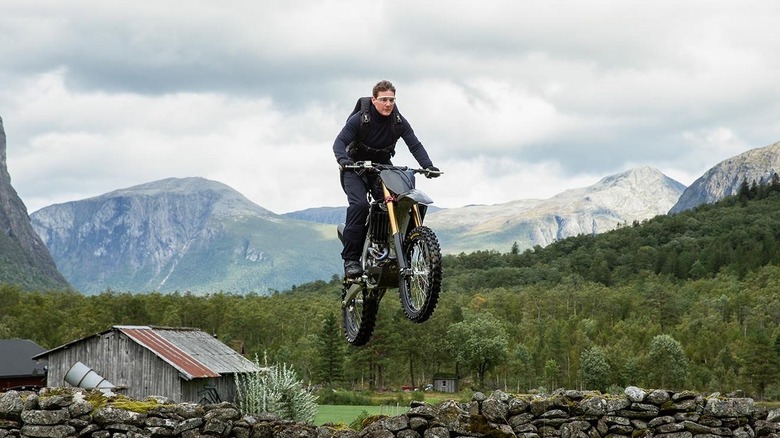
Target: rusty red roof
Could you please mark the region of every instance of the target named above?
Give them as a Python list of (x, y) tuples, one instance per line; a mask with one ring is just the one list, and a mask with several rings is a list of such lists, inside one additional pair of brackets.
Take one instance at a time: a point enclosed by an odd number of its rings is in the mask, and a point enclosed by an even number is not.
[(192, 356), (156, 332), (153, 328), (144, 326), (116, 326), (114, 327), (141, 345), (149, 349), (162, 359), (177, 369), (189, 378), (220, 377), (220, 374), (212, 370), (200, 362)]
[(118, 331), (140, 345), (149, 350), (164, 361), (178, 370), (182, 378), (186, 379), (219, 377), (223, 374), (261, 371), (258, 366), (211, 335), (194, 328), (117, 325), (104, 332), (73, 341), (48, 351), (40, 353), (32, 357), (33, 360), (46, 359), (50, 353), (70, 346), (96, 336), (100, 336), (111, 331)]

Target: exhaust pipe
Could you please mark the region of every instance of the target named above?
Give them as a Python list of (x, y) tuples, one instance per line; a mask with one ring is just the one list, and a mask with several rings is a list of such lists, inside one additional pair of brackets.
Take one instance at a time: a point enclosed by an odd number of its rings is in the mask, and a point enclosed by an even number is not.
[(64, 377), (64, 381), (72, 386), (87, 389), (98, 389), (106, 395), (114, 395), (110, 389), (115, 387), (115, 386), (86, 365), (80, 362), (76, 362), (68, 371)]

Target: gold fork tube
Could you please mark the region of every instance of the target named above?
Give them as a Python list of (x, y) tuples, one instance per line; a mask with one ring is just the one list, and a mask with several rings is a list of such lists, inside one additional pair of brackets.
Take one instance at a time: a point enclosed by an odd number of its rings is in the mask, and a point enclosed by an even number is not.
[(418, 204), (414, 204), (412, 207), (413, 216), (415, 225), (417, 227), (422, 226), (422, 219), (420, 213)]
[(407, 265), (403, 250), (403, 236), (399, 231), (399, 227), (395, 211), (396, 204), (392, 200), (392, 196), (386, 186), (382, 184), (383, 193), (385, 198), (385, 204), (387, 207), (393, 243), (395, 248), (398, 265), (400, 272), (405, 272)]
[(398, 234), (398, 225), (394, 210), (396, 205), (392, 202), (388, 202), (392, 197), (389, 191), (386, 186), (382, 183), (383, 195), (384, 193), (385, 205), (387, 206), (392, 236)]

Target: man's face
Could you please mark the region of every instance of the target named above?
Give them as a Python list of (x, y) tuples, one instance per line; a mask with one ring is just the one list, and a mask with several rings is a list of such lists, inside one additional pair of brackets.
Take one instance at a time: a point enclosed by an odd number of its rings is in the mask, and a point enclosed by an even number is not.
[(377, 97), (372, 97), (372, 102), (375, 107), (380, 114), (384, 116), (389, 116), (392, 112), (395, 102), (395, 92), (387, 90), (389, 91), (379, 91)]

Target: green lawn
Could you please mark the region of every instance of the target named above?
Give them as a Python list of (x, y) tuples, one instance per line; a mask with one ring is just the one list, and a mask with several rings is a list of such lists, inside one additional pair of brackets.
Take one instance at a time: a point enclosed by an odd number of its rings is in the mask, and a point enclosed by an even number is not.
[(393, 416), (400, 415), (408, 411), (408, 405), (402, 406), (359, 406), (337, 405), (320, 405), (314, 424), (318, 426), (328, 422), (350, 424), (365, 411), (370, 415), (382, 415)]

